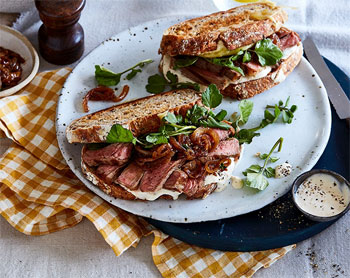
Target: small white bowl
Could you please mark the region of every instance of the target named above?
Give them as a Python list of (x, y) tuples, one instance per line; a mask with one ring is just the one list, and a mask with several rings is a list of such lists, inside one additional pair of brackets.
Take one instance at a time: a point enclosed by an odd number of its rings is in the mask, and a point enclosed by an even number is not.
[(11, 50), (17, 53), (25, 59), (25, 63), (21, 65), (23, 70), (21, 79), (19, 83), (15, 86), (8, 88), (4, 90), (0, 90), (0, 97), (8, 96), (13, 94), (17, 92), (30, 82), (35, 76), (38, 71), (39, 65), (39, 58), (37, 52), (27, 38), (19, 32), (9, 27), (4, 25), (0, 25), (0, 46), (7, 49)]

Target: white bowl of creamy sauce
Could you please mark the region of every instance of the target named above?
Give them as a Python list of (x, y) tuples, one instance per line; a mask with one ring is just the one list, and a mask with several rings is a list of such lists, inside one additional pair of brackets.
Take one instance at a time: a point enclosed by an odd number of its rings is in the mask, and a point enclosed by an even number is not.
[(314, 170), (303, 173), (294, 181), (292, 190), (293, 194), (293, 199), (295, 204), (299, 210), (312, 220), (317, 221), (330, 221), (338, 218), (346, 213), (350, 207), (350, 183), (342, 176), (334, 172), (327, 170)]

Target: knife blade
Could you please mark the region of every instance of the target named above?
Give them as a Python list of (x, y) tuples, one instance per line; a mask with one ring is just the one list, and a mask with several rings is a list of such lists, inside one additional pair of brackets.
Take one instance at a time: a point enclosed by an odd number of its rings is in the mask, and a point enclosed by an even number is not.
[(322, 81), (326, 89), (328, 96), (340, 119), (346, 119), (350, 118), (350, 102), (347, 96), (331, 72), (320, 54), (318, 50), (311, 37), (307, 37), (303, 43), (305, 54), (308, 60), (318, 74)]

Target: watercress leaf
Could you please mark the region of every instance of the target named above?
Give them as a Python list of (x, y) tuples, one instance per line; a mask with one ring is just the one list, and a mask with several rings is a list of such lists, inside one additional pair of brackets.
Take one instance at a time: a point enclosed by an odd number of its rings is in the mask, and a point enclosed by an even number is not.
[(259, 165), (251, 165), (250, 167), (246, 169), (246, 172), (249, 173), (256, 173), (260, 172), (262, 167)]
[(141, 72), (141, 69), (132, 69), (130, 73), (127, 74), (126, 78), (127, 80), (131, 80), (132, 78), (136, 76), (137, 73)]
[(183, 117), (180, 115), (176, 115), (177, 123), (181, 123), (183, 121)]
[(170, 112), (168, 112), (166, 116), (164, 117), (164, 121), (165, 120), (170, 123), (175, 124), (179, 123), (178, 122), (178, 120), (174, 113)]
[(262, 173), (247, 173), (247, 177), (244, 183), (245, 183), (246, 186), (260, 190), (264, 190), (269, 184), (267, 180), (263, 175)]
[(237, 123), (236, 121), (236, 126), (241, 126), (247, 123), (250, 115), (252, 113), (253, 107), (254, 105), (252, 101), (246, 100), (242, 100), (239, 105), (238, 107), (240, 112), (240, 118), (239, 116)]
[(226, 110), (221, 110), (219, 113), (214, 116), (215, 120), (219, 121), (219, 122), (223, 120), (224, 120), (225, 116), (226, 118), (227, 112)]
[(269, 121), (269, 123), (273, 122), (275, 120), (275, 116), (271, 114), (271, 112), (266, 109), (264, 112), (264, 115), (265, 119)]
[(239, 56), (237, 55), (226, 58), (221, 58), (205, 59), (209, 62), (218, 65), (222, 66), (227, 67), (237, 72), (243, 76), (244, 76), (244, 74), (243, 70), (239, 67), (234, 65), (233, 61), (237, 60)]
[(273, 163), (279, 160), (279, 158), (277, 157), (270, 157), (270, 161)]
[(288, 123), (289, 119), (289, 117), (284, 109), (282, 112), (282, 120), (284, 123)]
[(277, 105), (275, 105), (274, 112), (274, 117), (275, 115), (274, 122), (278, 119), (278, 118), (281, 112)]
[(266, 119), (263, 119), (260, 124), (259, 127), (259, 129), (261, 129), (265, 127), (271, 123), (272, 122)]
[(202, 126), (207, 127), (223, 129), (230, 129), (231, 127), (230, 125), (224, 122), (218, 121), (215, 120), (212, 116), (208, 116), (207, 120), (201, 120), (200, 122)]
[(243, 63), (246, 63), (251, 61), (251, 53), (247, 51), (246, 50), (243, 56)]
[(136, 144), (136, 139), (131, 132), (131, 131), (125, 128), (121, 125), (120, 124), (117, 124), (113, 125), (108, 135), (107, 134), (106, 142), (109, 143), (120, 143), (122, 142), (127, 143), (132, 142), (130, 143)]
[(96, 65), (95, 68), (95, 78), (98, 84), (98, 85), (109, 86), (114, 86), (120, 83), (121, 75), (120, 73), (115, 73), (105, 68), (98, 65)]
[(202, 96), (202, 101), (204, 105), (210, 108), (214, 108), (220, 105), (221, 102), (223, 97), (220, 92), (217, 88), (215, 84), (210, 84), (203, 93)]
[(260, 154), (259, 157), (260, 159), (265, 160), (267, 158), (268, 154), (264, 153), (265, 154)]
[(269, 66), (274, 65), (282, 58), (283, 54), (283, 52), (274, 44), (273, 43), (271, 39), (264, 39), (257, 42), (254, 50), (258, 57), (259, 62), (261, 66)]
[(166, 75), (167, 79), (172, 83), (176, 83), (178, 82), (178, 78), (176, 74), (174, 74), (169, 71), (166, 73)]
[(148, 79), (148, 84), (146, 85), (146, 89), (148, 92), (156, 94), (164, 91), (165, 87), (168, 83), (166, 79), (162, 76), (158, 74), (157, 74), (150, 76)]
[(192, 65), (197, 62), (198, 58), (199, 57), (188, 56), (184, 56), (186, 57), (177, 58), (175, 61), (174, 65), (174, 69), (182, 68), (183, 67), (187, 67)]
[(208, 111), (205, 107), (199, 106), (196, 104), (195, 104), (192, 109), (188, 110), (186, 114), (186, 119), (190, 121), (192, 124), (197, 125), (200, 118), (206, 116), (206, 115), (208, 112)]
[(244, 51), (240, 50), (237, 54), (230, 56), (229, 59), (230, 61), (234, 61), (238, 60), (240, 56), (244, 54)]
[(283, 101), (281, 100), (279, 100), (278, 104), (279, 106), (283, 106)]
[(158, 144), (163, 144), (168, 143), (168, 140), (166, 136), (158, 133), (151, 133), (146, 136), (146, 141), (155, 145)]
[(263, 173), (267, 178), (271, 178), (275, 176), (275, 169), (271, 167), (269, 167), (265, 169)]
[(246, 143), (249, 144), (251, 143), (253, 138), (256, 137), (260, 136), (260, 133), (257, 133), (251, 130), (247, 129), (243, 129), (241, 130), (235, 134), (235, 138), (238, 139), (240, 144)]
[(290, 97), (289, 95), (286, 101), (285, 106), (286, 107), (289, 105)]
[(294, 113), (297, 109), (297, 106), (296, 105), (292, 105), (290, 109), (290, 111)]

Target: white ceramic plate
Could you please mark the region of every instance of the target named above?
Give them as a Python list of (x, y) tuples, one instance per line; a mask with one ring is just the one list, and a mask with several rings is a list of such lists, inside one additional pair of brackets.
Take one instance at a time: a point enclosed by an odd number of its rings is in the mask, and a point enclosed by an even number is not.
[[(204, 200), (186, 200), (181, 198), (177, 201), (159, 200), (152, 202), (118, 200), (107, 195), (83, 177), (80, 167), (80, 158), (81, 144), (68, 144), (65, 135), (65, 129), (73, 120), (85, 115), (82, 110), (82, 99), (88, 90), (96, 86), (94, 75), (94, 65), (103, 65), (118, 73), (144, 59), (150, 58), (156, 61), (145, 67), (142, 73), (137, 75), (132, 81), (123, 81), (117, 87), (121, 88), (126, 83), (130, 85), (130, 92), (126, 100), (142, 97), (148, 95), (145, 89), (148, 77), (158, 72), (157, 68), (160, 58), (158, 51), (163, 31), (173, 24), (188, 18), (188, 16), (166, 18), (148, 22), (125, 31), (105, 41), (78, 64), (65, 83), (59, 102), (57, 112), (57, 135), (60, 148), (69, 166), (88, 188), (112, 204), (132, 213), (160, 220), (172, 222), (196, 222), (220, 219), (247, 213), (258, 209), (270, 203), (287, 192), (291, 187), (293, 181), (299, 174), (312, 168), (315, 164), (325, 149), (330, 134), (331, 124), (331, 116), (330, 107), (326, 92), (321, 81), (309, 63), (304, 59), (283, 83), (253, 98), (254, 109), (246, 128), (257, 126), (263, 117), (264, 107), (268, 104), (274, 104), (291, 96), (291, 104), (296, 104), (298, 108), (292, 124), (277, 123), (264, 128), (261, 132), (261, 136), (254, 138), (253, 143), (245, 147), (244, 155), (233, 174), (242, 177), (242, 171), (252, 164), (262, 163), (253, 155), (258, 152), (267, 153), (279, 137), (284, 137), (284, 142), (282, 152), (278, 154), (281, 163), (287, 161), (293, 165), (293, 173), (285, 179), (269, 179), (270, 185), (262, 192), (247, 188), (237, 190), (228, 185), (225, 191), (212, 194)], [(238, 102), (225, 98), (219, 109), (226, 109), (230, 115), (237, 110)], [(114, 105), (107, 102), (90, 102), (90, 110), (92, 112)]]
[(37, 72), (39, 67), (39, 58), (37, 53), (34, 48), (31, 44), (28, 39), (19, 32), (11, 28), (4, 25), (0, 25), (0, 46), (11, 50), (19, 54), (24, 58), (25, 62), (22, 66), (23, 71), (22, 76), (20, 81), (17, 85), (10, 88), (4, 90), (0, 90), (0, 97), (8, 96), (13, 94), (20, 90), (32, 80)]

